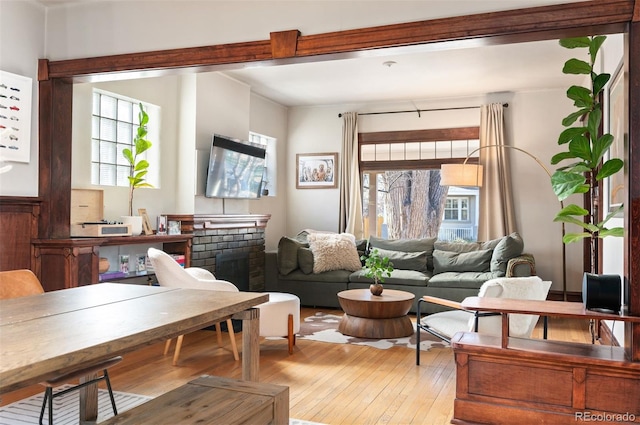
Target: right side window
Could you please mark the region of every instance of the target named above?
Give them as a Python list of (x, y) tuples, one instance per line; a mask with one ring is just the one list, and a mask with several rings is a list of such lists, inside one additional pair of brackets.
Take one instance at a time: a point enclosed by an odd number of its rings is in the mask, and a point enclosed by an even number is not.
[[(459, 163), (479, 146), (479, 127), (458, 128), (404, 132), (360, 133), (359, 138), (363, 193), (363, 211), (366, 236), (374, 235), (388, 239), (437, 237), (441, 240), (460, 240), (473, 241), (477, 239), (479, 188), (447, 187), (440, 185), (440, 165), (444, 163)], [(467, 162), (476, 164), (479, 156), (476, 152)]]

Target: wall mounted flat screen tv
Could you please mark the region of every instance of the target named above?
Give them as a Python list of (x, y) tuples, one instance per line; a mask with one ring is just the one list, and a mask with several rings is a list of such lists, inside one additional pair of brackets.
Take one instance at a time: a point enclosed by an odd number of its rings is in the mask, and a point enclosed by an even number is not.
[(232, 138), (215, 134), (213, 137), (207, 174), (205, 196), (213, 198), (230, 198), (253, 199), (259, 198), (261, 194), (265, 164), (265, 158), (266, 150)]

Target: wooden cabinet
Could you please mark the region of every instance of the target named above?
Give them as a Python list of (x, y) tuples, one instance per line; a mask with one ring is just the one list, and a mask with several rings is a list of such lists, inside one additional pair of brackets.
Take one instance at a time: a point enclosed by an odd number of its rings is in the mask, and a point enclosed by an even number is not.
[(99, 261), (101, 248), (130, 245), (147, 245), (162, 244), (163, 250), (169, 253), (183, 254), (185, 258), (185, 266), (190, 267), (192, 234), (181, 234), (179, 235), (161, 235), (97, 238), (41, 239), (33, 241), (35, 272), (46, 291), (70, 288), (99, 282)]
[[(459, 333), (451, 340), (457, 366), (453, 424), (504, 424), (525, 423), (574, 424), (579, 422), (618, 423), (640, 423), (640, 362), (628, 361), (624, 348), (555, 341), (513, 338), (504, 333), (501, 337), (471, 333)], [(503, 314), (503, 329), (508, 327), (508, 314), (514, 313), (601, 320), (615, 320), (638, 323), (640, 317), (608, 314), (586, 311), (580, 303), (544, 301), (528, 301), (471, 297), (462, 302), (462, 307), (474, 310), (499, 312)]]
[(38, 231), (38, 218), (40, 214), (40, 200), (32, 198), (0, 197), (0, 271), (20, 269), (32, 269), (32, 263), (31, 240), (37, 237)]

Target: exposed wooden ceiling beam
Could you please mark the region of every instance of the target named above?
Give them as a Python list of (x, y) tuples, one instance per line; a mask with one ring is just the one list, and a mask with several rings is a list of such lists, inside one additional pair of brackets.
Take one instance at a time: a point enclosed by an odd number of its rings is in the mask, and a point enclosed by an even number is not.
[[(68, 78), (77, 81), (92, 81), (165, 75), (188, 71), (209, 71), (219, 69), (224, 66), (259, 62), (276, 64), (284, 58), (289, 62), (303, 62), (315, 60), (322, 56), (333, 56), (357, 55), (389, 47), (402, 48), (418, 45), (437, 45), (437, 49), (462, 44), (470, 46), (544, 40), (575, 35), (602, 34), (623, 31), (638, 9), (635, 0), (599, 0), (461, 16), (309, 35), (298, 36), (295, 44), (289, 39), (299, 31), (293, 30), (275, 33), (274, 44), (271, 39), (248, 42), (125, 54), (48, 62), (48, 71), (41, 74), (53, 78)], [(286, 51), (282, 43), (283, 36), (287, 38)]]

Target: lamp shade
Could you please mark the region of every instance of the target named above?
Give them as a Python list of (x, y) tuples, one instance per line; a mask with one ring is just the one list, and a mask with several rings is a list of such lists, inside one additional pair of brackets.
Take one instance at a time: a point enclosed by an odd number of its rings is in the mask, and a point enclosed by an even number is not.
[(472, 186), (481, 187), (483, 179), (483, 166), (476, 164), (443, 164), (441, 167), (441, 185), (446, 186)]

